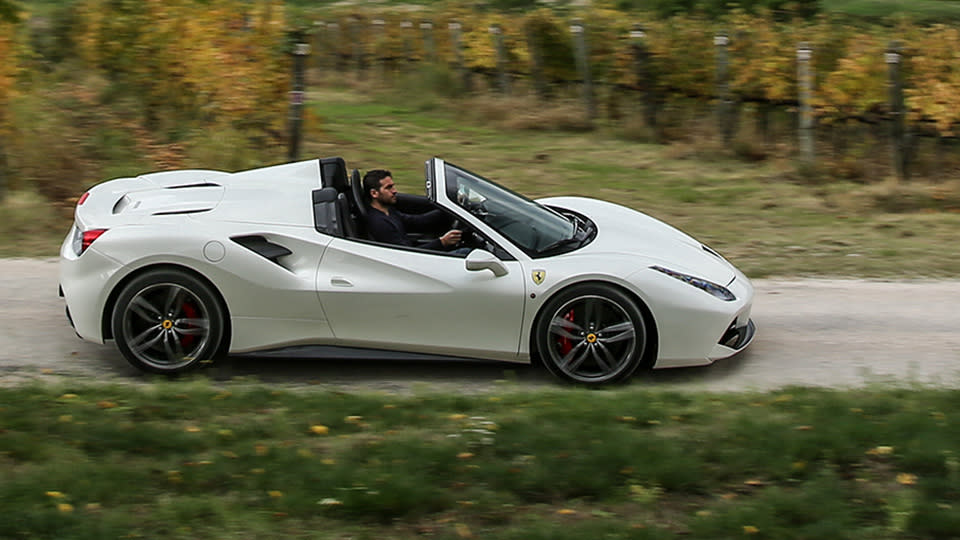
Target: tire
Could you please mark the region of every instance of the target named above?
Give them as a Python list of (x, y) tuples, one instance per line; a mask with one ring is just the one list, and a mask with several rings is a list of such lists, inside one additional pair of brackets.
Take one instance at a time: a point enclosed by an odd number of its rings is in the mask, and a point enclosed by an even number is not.
[(113, 335), (121, 353), (133, 366), (148, 372), (166, 374), (181, 373), (212, 362), (220, 352), (225, 332), (225, 313), (216, 291), (199, 278), (180, 270), (167, 269), (151, 271), (137, 277), (125, 285), (118, 296), (111, 318)]
[(625, 293), (610, 285), (597, 283), (573, 286), (550, 299), (544, 306), (535, 329), (536, 346), (542, 362), (554, 375), (571, 382), (590, 385), (601, 385), (621, 382), (629, 378), (641, 363), (646, 345), (647, 333), (643, 315), (635, 301)]

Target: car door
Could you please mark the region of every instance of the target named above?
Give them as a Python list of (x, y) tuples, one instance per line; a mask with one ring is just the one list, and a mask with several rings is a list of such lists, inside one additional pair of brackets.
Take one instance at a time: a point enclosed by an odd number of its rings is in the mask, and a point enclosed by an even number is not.
[(489, 270), (467, 270), (464, 258), (446, 254), (381, 245), (338, 238), (333, 240), (324, 252), (317, 275), (317, 288), (320, 301), (338, 342), (343, 345), (506, 360), (514, 359), (518, 352), (525, 295), (520, 262), (502, 261), (508, 272), (499, 277)]

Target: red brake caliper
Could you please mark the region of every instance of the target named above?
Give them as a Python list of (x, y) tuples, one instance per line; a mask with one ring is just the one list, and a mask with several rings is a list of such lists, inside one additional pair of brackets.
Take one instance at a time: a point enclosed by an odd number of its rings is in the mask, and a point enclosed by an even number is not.
[[(199, 311), (189, 302), (185, 302), (182, 307), (185, 317), (191, 319), (195, 318)], [(195, 339), (195, 335), (184, 335), (182, 338), (181, 343), (184, 348), (189, 348)], [(187, 325), (186, 328), (194, 328), (194, 325)]]
[[(559, 351), (561, 355), (565, 356), (572, 350), (573, 346), (572, 340), (567, 337), (558, 337), (558, 343)], [(573, 322), (574, 320), (574, 311), (572, 308), (563, 318), (568, 321)]]

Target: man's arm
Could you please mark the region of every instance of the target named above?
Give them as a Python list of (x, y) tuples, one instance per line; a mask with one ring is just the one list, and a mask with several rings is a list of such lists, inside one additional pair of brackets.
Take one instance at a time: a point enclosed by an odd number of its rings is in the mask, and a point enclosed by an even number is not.
[(444, 227), (447, 222), (446, 216), (440, 209), (436, 209), (420, 214), (408, 214), (397, 211), (396, 215), (403, 223), (406, 228), (412, 231), (419, 232), (433, 230)]

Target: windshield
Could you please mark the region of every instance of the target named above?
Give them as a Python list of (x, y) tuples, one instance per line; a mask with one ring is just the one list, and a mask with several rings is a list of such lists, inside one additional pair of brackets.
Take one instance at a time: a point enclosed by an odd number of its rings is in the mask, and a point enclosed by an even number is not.
[(552, 210), (492, 182), (450, 164), (445, 164), (445, 184), (449, 198), (504, 236), (529, 255), (533, 255), (567, 241), (575, 237), (576, 227), (572, 221)]

